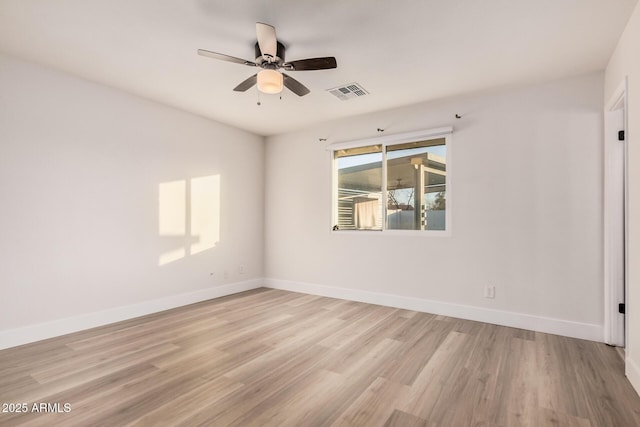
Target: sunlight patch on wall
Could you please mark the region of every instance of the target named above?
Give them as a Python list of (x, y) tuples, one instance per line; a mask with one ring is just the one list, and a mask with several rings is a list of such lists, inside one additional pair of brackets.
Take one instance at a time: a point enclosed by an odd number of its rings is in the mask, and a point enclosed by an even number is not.
[(219, 240), (220, 228), (220, 177), (218, 175), (191, 179), (191, 236), (198, 237), (197, 241), (191, 244), (190, 249), (190, 254), (196, 254), (214, 247)]
[(213, 248), (220, 241), (220, 175), (212, 175), (190, 179), (160, 183), (158, 187), (159, 194), (158, 207), (158, 229), (159, 235), (169, 247), (160, 253), (157, 265), (161, 266), (207, 250)]

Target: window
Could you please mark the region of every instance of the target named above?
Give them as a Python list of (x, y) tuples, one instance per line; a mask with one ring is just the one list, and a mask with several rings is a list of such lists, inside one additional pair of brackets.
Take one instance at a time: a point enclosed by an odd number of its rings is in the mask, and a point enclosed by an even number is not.
[(334, 160), (337, 170), (337, 219), (336, 224), (340, 230), (382, 230), (382, 224), (382, 149), (381, 145), (374, 145), (334, 151)]
[(328, 147), (332, 150), (334, 177), (333, 230), (373, 230), (377, 231), (416, 230), (430, 234), (443, 234), (450, 229), (450, 213), (447, 209), (447, 201), (451, 193), (447, 177), (449, 170), (447, 153), (451, 127), (437, 130), (383, 137), (367, 141), (338, 144)]

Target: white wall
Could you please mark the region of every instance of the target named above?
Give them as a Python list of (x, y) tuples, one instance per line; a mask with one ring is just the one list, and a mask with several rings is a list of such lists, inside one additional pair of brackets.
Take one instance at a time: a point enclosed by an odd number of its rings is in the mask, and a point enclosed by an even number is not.
[(628, 81), (627, 101), (628, 105), (627, 116), (628, 120), (627, 137), (628, 148), (629, 210), (629, 263), (628, 268), (629, 274), (628, 317), (628, 340), (626, 344), (626, 373), (636, 390), (640, 393), (640, 312), (636, 311), (640, 308), (640, 166), (640, 117), (640, 44), (640, 3), (635, 9), (614, 52), (606, 69), (605, 78), (605, 102), (609, 100), (620, 83), (627, 77)]
[[(481, 320), (602, 340), (603, 307), (602, 264), (602, 136), (603, 74), (599, 73), (540, 85), (423, 104), (328, 123), (307, 130), (268, 138), (266, 148), (266, 209), (265, 268), (270, 286), (335, 295), (353, 295), (364, 300), (410, 305)], [(375, 233), (349, 234), (331, 233), (331, 169), (325, 144), (377, 136), (376, 128), (385, 128), (384, 135), (454, 125), (450, 156), (454, 194), (446, 204), (453, 209), (452, 238), (438, 238), (383, 236)], [(496, 299), (483, 299), (483, 286), (496, 285)], [(348, 102), (368, 102), (365, 97)], [(456, 121), (455, 113), (464, 116)]]
[[(263, 274), (272, 286), (288, 286), (312, 292), (323, 286), (339, 295), (354, 289), (354, 298), (375, 293), (382, 303), (417, 301), (416, 308), (426, 307), (465, 317), (553, 332), (560, 321), (559, 333), (601, 340), (602, 312), (602, 74), (596, 74), (535, 86), (417, 105), (328, 123), (303, 131), (269, 138), (265, 151), (260, 137), (48, 69), (0, 55), (0, 291), (0, 348), (4, 337), (28, 336), (24, 329), (66, 319), (83, 321), (59, 323), (58, 333), (101, 322), (93, 313), (106, 313), (104, 323), (137, 311), (116, 309), (157, 300), (158, 310), (195, 293), (200, 291), (248, 281), (257, 287)], [(376, 136), (378, 126), (387, 134), (443, 126), (455, 126), (451, 154), (454, 184), (452, 238), (436, 238), (330, 234), (330, 162), (326, 143)], [(220, 182), (219, 238), (214, 247), (159, 266), (159, 261), (170, 249), (190, 249), (197, 238), (160, 236), (159, 217), (180, 216), (180, 212), (158, 212), (163, 184), (208, 177)], [(484, 284), (496, 285), (496, 299), (482, 299)], [(239, 275), (240, 264), (247, 272)]]
[[(5, 331), (105, 310), (104, 321), (112, 321), (108, 310), (163, 299), (162, 307), (170, 306), (172, 297), (262, 277), (264, 138), (233, 128), (7, 56), (0, 57), (0, 342)], [(204, 195), (192, 204), (175, 190), (200, 177)], [(186, 256), (159, 266), (162, 254), (182, 248)], [(168, 212), (159, 212), (159, 200), (163, 197), (171, 206)], [(190, 253), (194, 241), (206, 244), (198, 254)], [(197, 236), (185, 237), (185, 227), (190, 227)], [(238, 266), (245, 266), (245, 274), (239, 275)], [(159, 221), (162, 216), (165, 223), (161, 231)]]

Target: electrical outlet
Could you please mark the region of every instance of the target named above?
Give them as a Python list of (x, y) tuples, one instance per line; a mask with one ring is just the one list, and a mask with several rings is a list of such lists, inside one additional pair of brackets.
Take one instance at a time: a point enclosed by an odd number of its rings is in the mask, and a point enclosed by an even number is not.
[(226, 269), (224, 272), (224, 278), (226, 281), (229, 277), (228, 271)]
[(242, 265), (241, 264), (238, 268), (238, 273), (241, 275), (245, 274), (245, 267)]
[(494, 299), (495, 297), (495, 286), (485, 286), (484, 291), (484, 296), (485, 298)]

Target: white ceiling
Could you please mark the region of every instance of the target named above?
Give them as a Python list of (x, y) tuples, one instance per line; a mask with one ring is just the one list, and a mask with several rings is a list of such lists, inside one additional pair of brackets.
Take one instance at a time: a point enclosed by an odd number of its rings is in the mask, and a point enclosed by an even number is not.
[[(0, 0), (0, 52), (64, 70), (69, 73), (265, 136), (298, 129), (317, 122), (491, 88), (549, 80), (604, 69), (637, 0), (270, 0), (219, 1), (215, 0)], [(196, 55), (199, 48), (253, 60), (256, 20), (276, 26), (278, 39), (287, 47), (286, 60), (335, 55), (338, 69), (289, 73), (311, 89), (310, 95), (300, 98), (285, 89), (281, 101), (277, 95), (261, 95), (262, 106), (257, 106), (258, 94), (255, 88), (241, 94), (231, 89), (257, 70)], [(371, 95), (342, 102), (325, 89), (358, 81)]]

